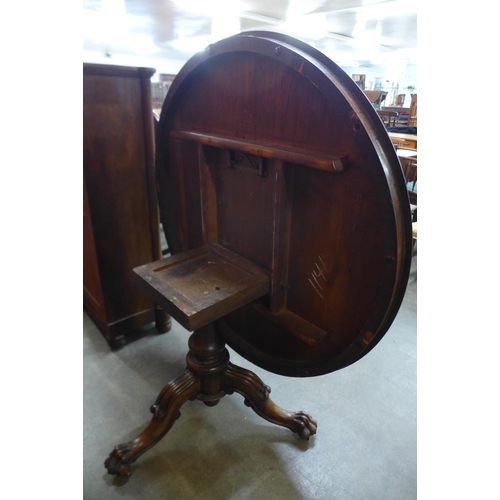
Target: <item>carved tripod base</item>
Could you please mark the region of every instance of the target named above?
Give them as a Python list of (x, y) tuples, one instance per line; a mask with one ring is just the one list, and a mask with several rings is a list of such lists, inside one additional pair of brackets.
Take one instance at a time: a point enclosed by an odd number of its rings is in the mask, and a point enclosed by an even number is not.
[(245, 404), (250, 407), (263, 418), (271, 422), (288, 428), (302, 439), (307, 440), (316, 433), (317, 423), (311, 416), (304, 412), (288, 412), (275, 405), (269, 397), (271, 389), (253, 372), (234, 365), (229, 362), (229, 354), (222, 340), (211, 324), (194, 331), (189, 340), (189, 352), (187, 356), (187, 368), (181, 375), (165, 386), (150, 409), (153, 414), (152, 420), (143, 432), (135, 439), (127, 443), (116, 446), (105, 462), (105, 466), (109, 474), (118, 475), (130, 475), (130, 467), (140, 456), (160, 441), (173, 425), (176, 419), (180, 417), (180, 407), (188, 400), (201, 400), (208, 406), (215, 406), (223, 396), (237, 392), (245, 397)]

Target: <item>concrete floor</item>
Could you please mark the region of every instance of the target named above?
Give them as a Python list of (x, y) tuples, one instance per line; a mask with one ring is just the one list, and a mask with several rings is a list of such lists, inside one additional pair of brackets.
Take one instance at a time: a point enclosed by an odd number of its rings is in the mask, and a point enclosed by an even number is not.
[(272, 388), (271, 399), (286, 410), (306, 410), (318, 421), (318, 432), (306, 443), (287, 429), (268, 423), (243, 404), (243, 398), (237, 394), (224, 397), (217, 407), (210, 408), (198, 401), (186, 403), (182, 408), (182, 415), (162, 441), (135, 461), (130, 477), (108, 476), (103, 463), (115, 445), (134, 439), (150, 422), (149, 408), (164, 385), (184, 370), (189, 333), (175, 322), (171, 332), (158, 336), (153, 328), (147, 329), (141, 337), (117, 351), (111, 351), (103, 337), (85, 312), (83, 317), (84, 374), (83, 495), (84, 500), (140, 499), (199, 500), (261, 500), (272, 499), (295, 500), (411, 500), (417, 498), (417, 402), (416, 378), (417, 328), (416, 255), (409, 284), (402, 306), (394, 323), (377, 347), (354, 365), (328, 375), (306, 379), (293, 379), (272, 374), (251, 364), (230, 350), (232, 362), (253, 371)]

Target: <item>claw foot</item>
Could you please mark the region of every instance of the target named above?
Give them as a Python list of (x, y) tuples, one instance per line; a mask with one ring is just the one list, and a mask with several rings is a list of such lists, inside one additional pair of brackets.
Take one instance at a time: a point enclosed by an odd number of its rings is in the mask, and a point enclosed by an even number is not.
[(130, 467), (132, 462), (129, 462), (131, 457), (132, 452), (132, 448), (127, 444), (123, 444), (115, 447), (114, 449), (104, 463), (105, 467), (111, 475), (129, 476), (131, 474)]
[(296, 431), (299, 437), (304, 440), (309, 440), (309, 436), (316, 434), (317, 426), (317, 422), (310, 415), (303, 411), (300, 411), (295, 414), (294, 420), (297, 424), (298, 430)]

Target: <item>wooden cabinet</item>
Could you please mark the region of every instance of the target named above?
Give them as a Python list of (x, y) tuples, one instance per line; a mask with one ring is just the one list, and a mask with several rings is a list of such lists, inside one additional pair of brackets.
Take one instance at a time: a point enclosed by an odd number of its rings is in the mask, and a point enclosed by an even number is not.
[(83, 171), (84, 181), (83, 262), (84, 306), (111, 345), (119, 345), (124, 342), (126, 334), (155, 320), (155, 304), (138, 288), (133, 279), (133, 268), (161, 258), (159, 223), (154, 174), (154, 142), (150, 79), (155, 69), (83, 64)]

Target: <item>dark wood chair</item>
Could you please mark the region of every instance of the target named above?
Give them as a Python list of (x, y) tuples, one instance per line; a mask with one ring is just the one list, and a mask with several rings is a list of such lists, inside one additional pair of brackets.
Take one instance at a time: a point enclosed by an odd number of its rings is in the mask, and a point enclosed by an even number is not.
[(409, 112), (405, 111), (401, 111), (399, 112), (398, 121), (399, 126), (408, 126), (409, 114)]
[(418, 112), (417, 99), (417, 94), (412, 94), (411, 104), (409, 114), (408, 122), (408, 126), (418, 127), (417, 126), (417, 116)]
[(412, 158), (404, 161), (402, 166), (404, 175), (406, 182), (408, 193), (409, 198), (411, 206), (412, 215), (412, 219), (415, 223), (417, 219), (417, 158)]
[(397, 126), (398, 122), (398, 113), (393, 111), (387, 111), (377, 110), (377, 112), (382, 121), (386, 127), (395, 126)]
[(411, 158), (405, 163), (404, 172), (405, 178), (407, 182), (407, 185), (411, 191), (415, 191), (416, 187), (417, 177), (417, 158)]

